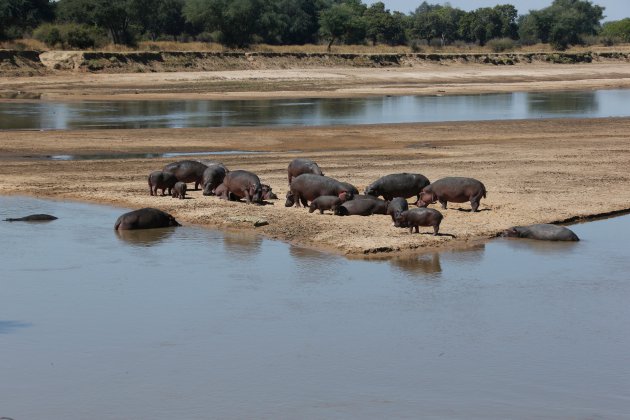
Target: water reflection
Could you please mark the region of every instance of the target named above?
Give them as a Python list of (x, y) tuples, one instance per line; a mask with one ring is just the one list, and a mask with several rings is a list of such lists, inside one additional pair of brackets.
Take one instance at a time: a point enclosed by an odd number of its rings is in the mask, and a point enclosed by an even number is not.
[(619, 89), (582, 92), (565, 92), (509, 93), (474, 95), (374, 97), (366, 98), (346, 98), (215, 101), (210, 100), (136, 101), (32, 102), (0, 102), (0, 129), (35, 129), (39, 130), (105, 128), (174, 128), (197, 127), (260, 126), (313, 126), (347, 124), (374, 124), (449, 121), (575, 117), (597, 117), (630, 116), (630, 108), (625, 106), (630, 100), (630, 90)]
[(225, 236), (222, 239), (224, 250), (226, 254), (241, 257), (245, 257), (249, 258), (252, 257), (260, 252), (263, 239), (259, 236), (252, 233), (240, 232), (235, 232)]
[(8, 334), (14, 332), (15, 330), (30, 327), (32, 326), (32, 324), (18, 321), (2, 320), (0, 320), (0, 334)]
[(144, 247), (152, 246), (163, 242), (170, 238), (175, 232), (176, 228), (159, 228), (155, 229), (125, 230), (115, 230), (115, 235), (122, 241), (130, 245)]
[(442, 273), (442, 267), (440, 261), (440, 253), (433, 253), (424, 255), (403, 257), (395, 258), (391, 260), (391, 263), (394, 267), (410, 274), (425, 274), (432, 275)]

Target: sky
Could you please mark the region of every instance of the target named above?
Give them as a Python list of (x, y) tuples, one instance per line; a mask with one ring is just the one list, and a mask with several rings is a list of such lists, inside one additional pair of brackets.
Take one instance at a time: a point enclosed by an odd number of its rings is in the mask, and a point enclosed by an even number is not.
[[(531, 9), (536, 10), (544, 8), (551, 4), (553, 0), (449, 0), (451, 6), (469, 11), (481, 7), (493, 7), (499, 4), (511, 4), (515, 6), (520, 14), (525, 14)], [(630, 2), (627, 0), (590, 0), (594, 4), (605, 7), (604, 13), (605, 21), (622, 19), (630, 16)], [(408, 13), (421, 4), (423, 0), (380, 0), (392, 11), (398, 11)], [(437, 0), (426, 0), (431, 4), (443, 4), (447, 1)], [(369, 4), (376, 2), (376, 0), (364, 0), (364, 3)]]

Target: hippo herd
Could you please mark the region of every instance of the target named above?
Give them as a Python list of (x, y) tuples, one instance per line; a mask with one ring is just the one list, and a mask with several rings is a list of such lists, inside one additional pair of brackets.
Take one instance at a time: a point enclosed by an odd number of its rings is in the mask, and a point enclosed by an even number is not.
[[(439, 202), (444, 210), (448, 202), (459, 203), (470, 202), (472, 212), (478, 212), (481, 199), (486, 197), (487, 192), (483, 183), (473, 178), (459, 177), (446, 177), (433, 182), (423, 175), (415, 173), (398, 173), (386, 175), (369, 184), (362, 195), (352, 184), (325, 176), (318, 164), (310, 159), (299, 158), (291, 161), (287, 169), (289, 190), (286, 194), (285, 207), (304, 207), (309, 209), (309, 213), (329, 211), (336, 216), (352, 216), (389, 215), (395, 227), (409, 228), (410, 233), (419, 233), (419, 227), (433, 227), (433, 235), (438, 235), (443, 216), (441, 212), (428, 206)], [(248, 204), (264, 204), (265, 200), (277, 199), (270, 186), (262, 183), (257, 175), (244, 169), (231, 171), (220, 162), (209, 160), (183, 160), (166, 165), (160, 170), (151, 172), (148, 177), (149, 195), (167, 195), (184, 200), (187, 190), (186, 183), (194, 183), (195, 191), (201, 187), (205, 196), (215, 195), (221, 199), (234, 201), (243, 199)], [(153, 208), (144, 208), (124, 214), (116, 221), (115, 229), (140, 229), (179, 226), (178, 222), (169, 214)], [(516, 226), (502, 232), (500, 236), (559, 241), (578, 241), (578, 237), (570, 230), (559, 225), (544, 225)], [(415, 208), (410, 209), (408, 199), (415, 196)]]

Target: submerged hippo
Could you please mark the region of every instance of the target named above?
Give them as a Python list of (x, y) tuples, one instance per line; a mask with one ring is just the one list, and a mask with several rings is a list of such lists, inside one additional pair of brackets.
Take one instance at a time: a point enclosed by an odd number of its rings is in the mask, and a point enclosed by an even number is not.
[(438, 235), (440, 224), (444, 216), (437, 210), (429, 208), (415, 208), (415, 209), (404, 211), (399, 215), (395, 222), (395, 226), (404, 228), (409, 227), (411, 234), (415, 228), (415, 233), (419, 233), (419, 226), (431, 226), (434, 230), (434, 235)]
[(550, 224), (534, 224), (527, 226), (514, 226), (502, 232), (500, 236), (507, 237), (527, 238), (530, 239), (552, 241), (579, 241), (578, 236), (572, 231), (566, 227)]
[(483, 183), (473, 178), (459, 177), (447, 177), (438, 180), (423, 188), (422, 192), (417, 203), (417, 207), (425, 207), (438, 201), (441, 203), (443, 209), (447, 209), (447, 202), (464, 203), (462, 202), (470, 201), (473, 213), (477, 211), (480, 203), (481, 198), (486, 198), (486, 189)]
[(291, 161), (288, 166), (287, 173), (288, 171), (288, 182), (291, 186), (292, 179), (302, 174), (315, 174), (313, 175), (323, 176), (323, 173), (317, 164), (313, 161), (308, 159), (300, 158), (296, 158)]
[(174, 198), (185, 199), (186, 194), (187, 190), (187, 184), (183, 182), (179, 181), (174, 185), (173, 190), (172, 197)]
[(4, 221), (13, 222), (18, 221), (31, 222), (50, 221), (57, 220), (58, 218), (54, 216), (46, 214), (34, 214), (30, 215), (18, 218), (10, 218), (4, 219)]
[(415, 196), (419, 199), (419, 195), (423, 188), (430, 184), (430, 181), (424, 176), (420, 174), (404, 173), (397, 173), (384, 176), (380, 178), (368, 186), (365, 191), (365, 195), (372, 195), (377, 197), (382, 196), (385, 200), (390, 201), (394, 198), (399, 197), (407, 198)]
[(202, 175), (202, 181), (203, 195), (206, 196), (213, 195), (215, 190), (223, 181), (228, 171), (226, 169), (223, 165), (214, 164), (207, 167), (204, 171)]
[(350, 215), (369, 216), (375, 214), (381, 214), (385, 215), (387, 211), (388, 202), (380, 199), (359, 199), (345, 202), (339, 206), (337, 208), (334, 214), (340, 216), (352, 216)]
[(172, 195), (172, 188), (178, 181), (177, 177), (173, 174), (169, 172), (159, 171), (154, 171), (149, 174), (148, 179), (148, 184), (150, 191), (151, 196), (158, 196), (158, 189), (162, 189), (162, 196), (165, 196), (165, 191), (168, 190), (168, 195)]
[(261, 204), (263, 200), (262, 195), (262, 188), (260, 180), (258, 176), (251, 172), (243, 170), (238, 170), (227, 173), (223, 181), (222, 196), (223, 199), (229, 199), (231, 195), (237, 199), (244, 198), (248, 204), (252, 203)]
[(198, 190), (199, 185), (203, 182), (203, 174), (207, 166), (200, 162), (193, 160), (184, 160), (165, 165), (162, 171), (174, 174), (178, 181), (189, 183), (194, 182), (195, 184), (194, 190)]
[(326, 210), (331, 210), (334, 214), (339, 206), (343, 203), (342, 199), (337, 196), (329, 196), (320, 196), (312, 201), (309, 207), (309, 213), (313, 213), (315, 210), (319, 210), (321, 215)]
[(386, 214), (391, 216), (393, 222), (395, 222), (402, 212), (408, 210), (408, 203), (406, 199), (401, 197), (397, 197), (390, 201), (388, 205)]
[(301, 203), (305, 207), (312, 201), (318, 197), (326, 195), (331, 196), (339, 196), (343, 201), (352, 199), (352, 195), (348, 190), (347, 186), (332, 178), (321, 175), (307, 174), (302, 174), (293, 179), (290, 186), (290, 191), (287, 192), (285, 206), (290, 207), (294, 205), (299, 208)]
[(177, 226), (181, 226), (172, 215), (155, 208), (143, 208), (123, 214), (119, 217), (115, 223), (114, 230), (122, 230), (145, 229), (160, 228)]

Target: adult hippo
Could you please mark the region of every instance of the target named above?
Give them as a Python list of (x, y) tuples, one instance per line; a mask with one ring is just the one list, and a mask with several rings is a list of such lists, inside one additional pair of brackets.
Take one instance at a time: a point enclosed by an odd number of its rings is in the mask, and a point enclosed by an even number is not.
[(338, 181), (346, 188), (346, 189), (348, 193), (350, 193), (353, 197), (359, 195), (359, 191), (358, 190), (354, 185), (347, 182)]
[(294, 178), (290, 185), (290, 191), (287, 192), (285, 206), (290, 207), (294, 205), (299, 208), (301, 203), (304, 207), (308, 206), (308, 202), (312, 201), (320, 196), (339, 196), (343, 201), (352, 199), (352, 194), (348, 192), (347, 187), (340, 182), (332, 178), (321, 175), (309, 174), (303, 174)]
[(58, 218), (54, 216), (46, 214), (33, 214), (31, 215), (30, 215), (18, 218), (10, 218), (4, 219), (4, 221), (13, 222), (17, 221), (30, 222), (35, 222), (50, 221), (57, 220)]
[(578, 241), (580, 240), (576, 234), (571, 230), (565, 227), (551, 224), (532, 224), (534, 225), (522, 226), (514, 226), (502, 232), (500, 236), (507, 237), (525, 238), (538, 240), (555, 241)]
[(365, 191), (365, 195), (372, 195), (376, 197), (382, 196), (385, 200), (390, 201), (394, 198), (399, 197), (407, 198), (415, 196), (419, 199), (419, 195), (423, 188), (430, 184), (430, 181), (424, 176), (420, 174), (404, 173), (386, 175), (378, 179), (367, 187)]
[(214, 191), (223, 181), (227, 173), (226, 168), (221, 165), (213, 165), (206, 167), (202, 175), (202, 181), (203, 195), (206, 196), (214, 195)]
[(438, 201), (441, 203), (443, 209), (447, 209), (447, 202), (464, 203), (462, 202), (470, 201), (473, 213), (477, 211), (480, 203), (481, 198), (486, 198), (486, 189), (483, 183), (473, 178), (459, 177), (447, 177), (438, 180), (432, 183), (423, 189), (417, 204), (418, 207), (425, 207)]
[(149, 174), (148, 179), (148, 184), (150, 191), (151, 196), (158, 196), (158, 189), (162, 189), (162, 196), (164, 196), (167, 189), (168, 191), (168, 195), (172, 195), (172, 189), (178, 181), (177, 177), (173, 174), (169, 172), (159, 171), (154, 171)]
[(388, 202), (380, 199), (359, 199), (345, 202), (336, 208), (335, 215), (342, 216), (352, 216), (350, 215), (369, 216), (375, 214), (386, 214)]
[(184, 160), (165, 165), (162, 171), (174, 174), (178, 181), (189, 183), (194, 182), (195, 186), (194, 189), (198, 190), (200, 185), (203, 181), (203, 174), (207, 166), (200, 162), (193, 160)]
[(320, 176), (323, 176), (323, 173), (317, 164), (313, 161), (308, 159), (300, 158), (296, 158), (291, 161), (288, 166), (288, 182), (291, 186), (292, 179), (297, 177), (302, 174), (312, 174)]
[(397, 197), (390, 201), (388, 205), (386, 214), (391, 216), (393, 222), (396, 222), (396, 220), (400, 215), (404, 211), (408, 210), (408, 203), (406, 199), (401, 197)]
[(146, 229), (170, 227), (177, 226), (181, 226), (172, 215), (155, 208), (142, 208), (121, 215), (117, 220), (114, 226), (115, 230), (123, 230)]
[(227, 173), (221, 185), (225, 186), (222, 195), (222, 199), (229, 199), (231, 194), (237, 199), (244, 198), (248, 204), (252, 203), (261, 204), (263, 200), (262, 195), (262, 187), (259, 177), (253, 173), (245, 170), (238, 170)]
[(429, 208), (415, 208), (415, 209), (404, 211), (399, 215), (395, 222), (395, 226), (404, 228), (409, 227), (411, 234), (415, 228), (415, 233), (419, 233), (419, 226), (431, 226), (434, 230), (434, 235), (438, 235), (440, 224), (444, 216), (437, 210)]
[(210, 159), (195, 159), (195, 161), (199, 162), (207, 166), (207, 167), (214, 166), (220, 166), (224, 168), (226, 172), (229, 172), (228, 168), (222, 163), (222, 162)]

